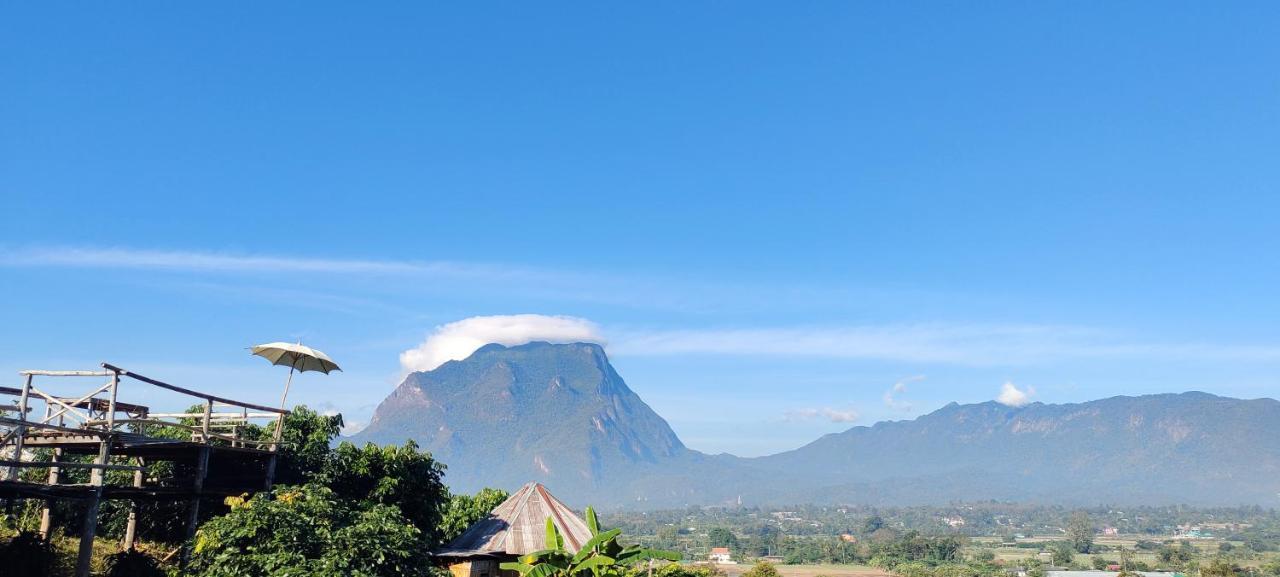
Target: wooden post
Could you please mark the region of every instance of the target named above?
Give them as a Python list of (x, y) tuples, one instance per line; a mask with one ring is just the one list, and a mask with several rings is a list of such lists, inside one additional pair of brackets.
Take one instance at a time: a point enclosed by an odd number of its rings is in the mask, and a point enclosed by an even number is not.
[[(41, 513), (41, 521), (39, 531), (41, 537), (46, 539), (49, 537), (51, 526), (51, 513), (52, 499), (47, 499)], [(60, 468), (55, 466), (50, 468), (47, 478), (47, 485), (58, 485), (60, 477)], [(53, 453), (52, 462), (56, 463), (60, 462), (63, 452), (62, 448), (54, 448)]]
[(202, 437), (201, 442), (208, 446), (210, 440), (210, 425), (212, 414), (212, 408), (213, 402), (211, 399), (207, 399), (205, 405), (202, 426)]
[(282, 438), (284, 421), (287, 415), (284, 413), (278, 414), (278, 419), (273, 436), (272, 442), (270, 446), (270, 455), (268, 459), (265, 477), (264, 490), (269, 491), (274, 483), (274, 479), (277, 466), (279, 445)]
[[(124, 550), (131, 550), (135, 547), (136, 532), (139, 508), (139, 502), (136, 498), (130, 501), (130, 508), (127, 520), (126, 529), (123, 546)], [(140, 489), (143, 485), (144, 474), (142, 470), (138, 470), (134, 472), (133, 483), (133, 487)], [(145, 466), (145, 460), (140, 457), (136, 459), (137, 466)]]
[(109, 399), (105, 417), (106, 423), (106, 429), (109, 434), (114, 428), (117, 396), (119, 381), (119, 374), (113, 371), (111, 378)]
[(200, 502), (206, 474), (208, 469), (211, 448), (207, 445), (201, 448), (197, 459), (197, 468), (196, 475), (193, 485), (193, 491), (194, 495), (190, 501), (189, 512), (186, 529), (185, 540), (181, 561), (181, 567), (185, 568), (190, 559), (191, 548), (190, 543), (196, 532), (198, 525)]
[[(14, 462), (21, 462), (24, 445), (24, 439), (26, 428), (23, 423), (25, 423), (28, 410), (29, 398), (33, 375), (28, 374), (25, 379), (20, 398), (18, 419), (20, 423), (16, 428), (14, 444)], [(14, 481), (19, 480), (19, 468), (15, 465), (9, 468), (7, 479)]]
[[(133, 549), (135, 545), (137, 524), (139, 508), (139, 503), (137, 499), (133, 499), (130, 504), (130, 509), (127, 521), (124, 543), (124, 549), (129, 550)], [(143, 487), (144, 475), (143, 471), (139, 470), (134, 472), (133, 485), (136, 489)], [(145, 435), (145, 423), (138, 423), (135, 427), (135, 432), (139, 434)], [(144, 410), (138, 414), (139, 421), (148, 419), (148, 412)], [(145, 460), (140, 457), (136, 459), (136, 464), (140, 466), (145, 466)]]
[[(103, 480), (105, 475), (105, 468), (99, 467), (91, 470), (91, 476), (90, 483), (92, 490), (90, 494), (80, 537), (79, 549), (75, 577), (89, 577), (92, 557), (93, 547), (97, 526), (97, 517), (101, 500)], [(111, 436), (107, 435), (102, 437), (98, 457), (94, 463), (100, 465), (106, 465), (110, 455)]]

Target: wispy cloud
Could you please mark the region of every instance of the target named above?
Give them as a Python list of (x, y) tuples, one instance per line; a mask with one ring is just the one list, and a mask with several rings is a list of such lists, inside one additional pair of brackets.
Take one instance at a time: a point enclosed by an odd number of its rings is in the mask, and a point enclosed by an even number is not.
[(521, 269), (488, 265), (465, 264), (442, 261), (406, 261), (314, 258), (198, 251), (182, 251), (88, 247), (35, 247), (0, 251), (0, 266), (148, 269), (191, 271), (242, 272), (263, 272), (351, 274), (441, 275), (460, 276), (511, 276), (528, 272)]
[(795, 409), (786, 411), (785, 416), (786, 420), (799, 421), (805, 421), (818, 419), (822, 419), (834, 423), (849, 423), (856, 422), (859, 417), (859, 413), (855, 410), (851, 409), (840, 409), (829, 407), (823, 407), (821, 408), (811, 408)]
[(911, 403), (901, 398), (901, 395), (907, 392), (907, 388), (909, 383), (921, 381), (925, 378), (922, 374), (905, 378), (898, 381), (884, 393), (883, 398), (884, 403), (888, 408), (899, 411), (909, 411), (913, 408)]
[(888, 324), (841, 327), (800, 327), (690, 330), (618, 331), (611, 333), (611, 353), (640, 356), (690, 354), (831, 358), (981, 366), (1025, 365), (1085, 358), (1166, 358), (1182, 360), (1280, 362), (1280, 345), (1229, 345), (1192, 343), (1145, 342), (1100, 329), (1064, 326), (1038, 325), (928, 324)]

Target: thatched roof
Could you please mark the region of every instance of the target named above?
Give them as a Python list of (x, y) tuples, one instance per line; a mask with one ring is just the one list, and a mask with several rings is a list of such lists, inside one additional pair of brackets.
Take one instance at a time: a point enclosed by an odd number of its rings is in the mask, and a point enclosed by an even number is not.
[(586, 522), (567, 506), (553, 496), (539, 483), (528, 483), (492, 511), (489, 516), (477, 522), (435, 554), (444, 557), (517, 556), (545, 549), (546, 520), (550, 518), (562, 536), (566, 550), (576, 552), (591, 536)]

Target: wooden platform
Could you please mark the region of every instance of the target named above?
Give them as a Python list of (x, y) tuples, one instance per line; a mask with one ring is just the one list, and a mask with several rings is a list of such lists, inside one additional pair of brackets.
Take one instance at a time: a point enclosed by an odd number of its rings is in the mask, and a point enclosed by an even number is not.
[[(96, 529), (99, 504), (104, 498), (134, 501), (126, 528), (125, 547), (132, 547), (137, 521), (136, 503), (144, 501), (185, 501), (189, 504), (186, 525), (188, 539), (194, 534), (202, 498), (245, 494), (269, 489), (273, 481), (285, 410), (234, 400), (173, 385), (105, 363), (99, 371), (20, 371), (25, 381), (22, 388), (0, 387), (0, 396), (16, 397), (16, 403), (0, 402), (0, 499), (40, 499), (46, 501), (40, 529), (45, 536), (51, 530), (49, 504), (58, 500), (77, 501), (85, 507), (76, 576), (87, 577)], [(203, 412), (152, 414), (149, 407), (118, 400), (119, 384), (123, 377), (202, 401)], [(79, 396), (54, 396), (36, 385), (36, 379), (60, 378), (104, 379), (108, 382), (89, 389)], [(268, 419), (274, 434), (268, 441), (242, 435), (252, 419)], [(175, 476), (158, 480), (147, 475), (150, 464), (173, 462)], [(106, 484), (106, 471), (133, 471), (130, 484)], [(147, 435), (160, 428), (181, 431), (184, 440)], [(89, 483), (66, 483), (68, 471), (82, 471), (71, 479), (84, 479), (83, 470), (89, 470)], [(31, 482), (32, 475), (19, 474), (33, 469), (44, 471), (45, 483)], [(232, 407), (233, 412), (217, 411), (216, 407)]]

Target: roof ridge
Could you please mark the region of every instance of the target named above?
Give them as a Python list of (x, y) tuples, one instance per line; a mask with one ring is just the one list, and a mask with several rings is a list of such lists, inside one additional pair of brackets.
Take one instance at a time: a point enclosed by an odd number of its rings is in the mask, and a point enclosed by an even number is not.
[(581, 549), (582, 544), (578, 542), (561, 515), (559, 508), (568, 508), (565, 505), (549, 493), (541, 484), (536, 484), (535, 488), (547, 503), (547, 508), (554, 517), (558, 527), (575, 552)]
[(525, 511), (525, 506), (529, 498), (537, 484), (536, 482), (529, 482), (516, 493), (521, 499), (513, 505), (513, 516), (508, 522), (507, 530), (503, 531), (494, 545), (496, 546), (501, 545), (501, 550), (506, 550), (507, 542), (511, 538), (511, 534), (517, 525), (516, 522)]

